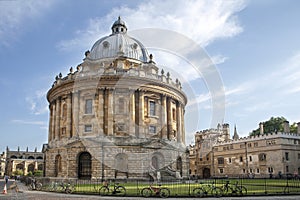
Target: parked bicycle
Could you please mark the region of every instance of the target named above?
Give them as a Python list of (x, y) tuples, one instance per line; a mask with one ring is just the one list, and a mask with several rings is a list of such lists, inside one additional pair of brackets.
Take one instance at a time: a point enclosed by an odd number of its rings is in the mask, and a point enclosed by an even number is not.
[(246, 187), (242, 185), (238, 185), (238, 181), (236, 181), (236, 182), (232, 187), (232, 195), (241, 195), (239, 196), (247, 195), (247, 189)]
[(104, 183), (102, 187), (100, 187), (99, 192), (99, 194), (104, 196), (105, 195), (110, 195), (125, 196), (126, 194), (126, 190), (124, 186), (121, 186), (117, 183)]
[(56, 182), (52, 182), (46, 189), (46, 190), (54, 192), (64, 192), (68, 194), (74, 192), (75, 190), (75, 185), (70, 183)]
[(194, 189), (193, 190), (193, 195), (196, 197), (202, 197), (212, 195), (210, 196), (217, 197), (221, 197), (223, 193), (222, 189), (220, 187), (216, 187), (215, 184), (216, 183), (210, 184), (205, 184), (201, 183), (200, 182), (201, 186)]
[(30, 183), (28, 187), (29, 190), (38, 190), (38, 191), (42, 189), (42, 183), (38, 182), (35, 178), (32, 178)]
[(149, 187), (146, 187), (141, 190), (141, 194), (143, 197), (158, 196), (163, 197), (161, 198), (166, 198), (170, 196), (170, 191), (169, 189), (165, 187), (161, 187), (161, 185), (158, 185), (158, 187), (154, 187), (151, 183)]
[(237, 181), (236, 183), (232, 185), (231, 183), (230, 185), (230, 181), (226, 181), (224, 185), (221, 187), (223, 191), (223, 194), (229, 196), (233, 196), (238, 195), (240, 196), (245, 195), (247, 194), (247, 190), (245, 186), (240, 185), (239, 186)]
[(69, 194), (75, 191), (75, 185), (70, 183), (61, 183), (62, 191), (68, 194)]

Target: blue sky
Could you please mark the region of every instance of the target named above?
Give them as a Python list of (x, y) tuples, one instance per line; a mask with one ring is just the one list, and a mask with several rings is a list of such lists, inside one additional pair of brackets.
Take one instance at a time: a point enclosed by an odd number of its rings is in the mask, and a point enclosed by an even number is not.
[[(278, 1), (274, 0), (232, 1), (205, 0), (201, 1), (127, 1), (67, 0), (63, 1), (53, 0), (38, 1), (34, 0), (1, 0), (0, 5), (0, 64), (1, 68), (0, 79), (1, 94), (0, 105), (0, 131), (1, 137), (0, 150), (4, 152), (6, 145), (15, 150), (19, 145), (24, 151), (27, 145), (31, 151), (36, 147), (40, 150), (43, 143), (47, 143), (48, 125), (48, 105), (45, 95), (52, 84), (56, 75), (61, 72), (66, 75), (70, 67), (75, 67), (82, 62), (86, 50), (90, 49), (96, 40), (109, 34), (111, 25), (119, 15), (124, 19), (129, 30), (148, 28), (157, 28), (175, 31), (184, 35), (200, 45), (215, 64), (223, 83), (226, 98), (225, 105), (224, 122), (230, 123), (232, 132), (235, 123), (241, 136), (246, 136), (252, 130), (257, 128), (260, 121), (265, 121), (274, 116), (284, 116), (291, 122), (300, 122), (300, 115), (298, 111), (300, 107), (300, 19), (300, 2), (293, 0)], [(177, 56), (156, 50), (149, 52), (154, 54), (156, 63), (163, 68), (176, 71), (171, 75), (184, 80), (184, 89), (188, 90), (189, 103), (186, 108), (186, 136), (187, 144), (193, 141), (193, 135), (195, 131), (209, 128), (211, 124), (212, 113), (211, 93), (200, 75), (189, 70), (190, 64)]]

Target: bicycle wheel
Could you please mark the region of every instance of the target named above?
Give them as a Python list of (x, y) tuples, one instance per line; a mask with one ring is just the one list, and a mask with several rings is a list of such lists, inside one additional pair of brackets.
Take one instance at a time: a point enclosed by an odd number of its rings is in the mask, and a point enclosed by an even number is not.
[(115, 190), (115, 195), (120, 196), (125, 196), (126, 194), (126, 190), (124, 186), (117, 186)]
[(165, 198), (169, 197), (170, 196), (170, 192), (168, 188), (161, 188), (159, 192), (160, 197)]
[(108, 195), (109, 193), (109, 188), (106, 186), (102, 186), (101, 188), (100, 186), (99, 193), (100, 195), (105, 196), (103, 195)]
[(36, 187), (36, 190), (40, 191), (42, 188), (42, 183), (37, 183), (35, 187)]
[(205, 193), (203, 189), (201, 188), (196, 188), (194, 189), (193, 190), (193, 195), (196, 197), (201, 197), (205, 196)]
[(141, 192), (141, 195), (144, 197), (148, 197), (152, 196), (152, 191), (148, 188), (143, 188)]
[(212, 187), (211, 194), (212, 196), (217, 197), (221, 197), (223, 193), (221, 188), (217, 187), (213, 188)]
[(222, 190), (222, 194), (226, 196), (232, 195), (232, 189), (229, 187), (224, 187), (226, 188), (221, 188)]
[(241, 186), (240, 185), (239, 190), (241, 196), (246, 195), (247, 195), (247, 188), (245, 186)]

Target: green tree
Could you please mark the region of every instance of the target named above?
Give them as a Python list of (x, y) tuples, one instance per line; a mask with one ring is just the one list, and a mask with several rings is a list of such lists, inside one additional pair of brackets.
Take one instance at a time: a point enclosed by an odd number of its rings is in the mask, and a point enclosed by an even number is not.
[[(282, 117), (272, 117), (267, 121), (263, 122), (264, 128), (264, 134), (268, 133), (277, 132), (283, 132), (283, 124), (286, 120), (287, 122), (286, 118)], [(260, 128), (258, 128), (249, 133), (250, 136), (259, 135), (260, 135)], [(291, 132), (294, 131), (294, 123), (291, 127)]]
[(43, 176), (43, 171), (41, 170), (38, 170), (34, 171), (33, 175), (34, 173), (34, 176), (39, 177)]
[(13, 172), (13, 175), (17, 176), (20, 175), (22, 176), (23, 174), (23, 170), (17, 169), (17, 170)]
[(297, 133), (297, 128), (298, 126), (296, 122), (295, 122), (291, 125), (290, 126), (290, 132), (293, 133)]

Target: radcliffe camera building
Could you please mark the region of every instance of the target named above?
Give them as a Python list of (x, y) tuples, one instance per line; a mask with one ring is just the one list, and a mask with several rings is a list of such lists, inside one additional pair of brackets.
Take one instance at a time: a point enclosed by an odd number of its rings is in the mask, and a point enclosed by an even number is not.
[(58, 75), (47, 95), (50, 113), (48, 143), (43, 148), (45, 163), (45, 177), (60, 177), (97, 179), (124, 178), (146, 178), (161, 179), (173, 177), (182, 178), (187, 177), (188, 167), (188, 155), (185, 144), (184, 115), (187, 98), (183, 91), (179, 80), (172, 80), (170, 74), (159, 69), (141, 42), (127, 34), (127, 26), (120, 18), (111, 26), (112, 34), (99, 39), (85, 55), (84, 61), (77, 66), (76, 70), (71, 69), (66, 76)]

